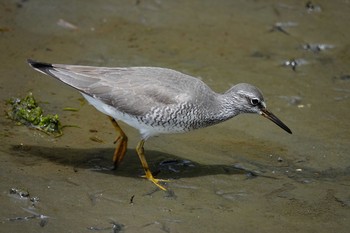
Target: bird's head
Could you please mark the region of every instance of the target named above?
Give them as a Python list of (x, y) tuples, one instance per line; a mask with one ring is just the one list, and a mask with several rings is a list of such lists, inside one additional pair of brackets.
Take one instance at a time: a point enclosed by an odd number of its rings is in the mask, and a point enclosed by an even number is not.
[(245, 83), (241, 83), (232, 87), (232, 88), (226, 92), (231, 95), (232, 99), (234, 99), (234, 106), (238, 109), (240, 113), (256, 113), (261, 115), (270, 120), (286, 131), (291, 134), (291, 130), (280, 120), (272, 113), (267, 110), (265, 101), (261, 91), (256, 87), (250, 84)]

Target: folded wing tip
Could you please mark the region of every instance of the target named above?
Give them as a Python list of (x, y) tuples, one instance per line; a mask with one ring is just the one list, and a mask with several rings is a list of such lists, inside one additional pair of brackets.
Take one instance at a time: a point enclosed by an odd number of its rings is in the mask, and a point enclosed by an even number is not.
[(27, 59), (27, 61), (31, 67), (35, 68), (33, 69), (44, 70), (49, 68), (53, 68), (53, 65), (49, 63), (39, 62), (36, 61), (31, 59)]

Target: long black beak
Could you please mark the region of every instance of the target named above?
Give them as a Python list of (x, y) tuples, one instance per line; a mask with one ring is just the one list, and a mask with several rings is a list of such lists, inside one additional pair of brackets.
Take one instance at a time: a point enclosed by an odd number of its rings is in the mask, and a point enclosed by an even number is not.
[(291, 134), (292, 134), (292, 131), (280, 120), (272, 113), (270, 112), (265, 108), (261, 109), (261, 115), (265, 117), (270, 120), (283, 129), (287, 132)]

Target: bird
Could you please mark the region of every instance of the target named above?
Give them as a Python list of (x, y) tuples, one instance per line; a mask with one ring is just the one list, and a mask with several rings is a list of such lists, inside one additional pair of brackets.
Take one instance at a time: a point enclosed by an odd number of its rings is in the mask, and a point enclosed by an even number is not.
[(162, 190), (166, 190), (163, 184), (164, 180), (154, 177), (147, 163), (144, 150), (144, 144), (149, 138), (163, 134), (183, 133), (217, 124), (225, 121), (243, 113), (253, 113), (261, 115), (270, 120), (287, 132), (292, 134), (291, 130), (278, 118), (266, 108), (266, 104), (262, 92), (256, 87), (247, 83), (240, 83), (233, 86), (223, 93), (214, 92), (210, 87), (201, 80), (192, 76), (168, 68), (154, 67), (103, 67), (46, 63), (28, 59), (27, 61), (32, 68), (40, 72), (53, 77), (79, 91), (88, 102), (101, 112), (109, 117), (118, 134), (114, 142), (116, 146), (113, 157), (114, 168), (118, 167), (125, 155), (127, 148), (128, 138), (117, 122), (121, 121), (139, 130), (140, 139), (136, 147), (136, 151), (140, 160), (145, 173), (145, 177)]

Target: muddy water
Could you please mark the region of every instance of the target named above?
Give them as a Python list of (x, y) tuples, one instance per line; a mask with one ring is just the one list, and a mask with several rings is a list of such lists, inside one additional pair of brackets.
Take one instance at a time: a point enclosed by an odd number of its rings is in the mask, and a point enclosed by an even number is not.
[[(0, 232), (253, 232), (348, 232), (350, 225), (350, 185), (349, 130), (350, 54), (349, 3), (345, 1), (317, 1), (307, 10), (304, 1), (108, 1), (101, 2), (73, 1), (18, 1), (5, 1), (0, 4), (0, 44), (1, 50), (0, 97), (2, 101), (14, 96), (22, 96), (31, 91), (41, 103), (46, 113), (59, 113), (63, 124), (79, 126), (65, 128), (63, 137), (53, 138), (22, 126), (16, 126), (3, 115), (0, 119), (1, 134), (0, 165)], [(216, 91), (222, 92), (237, 82), (249, 82), (263, 90), (269, 108), (292, 129), (294, 135), (289, 135), (270, 122), (258, 116), (243, 115), (216, 126), (181, 135), (169, 135), (151, 139), (146, 144), (146, 155), (153, 171), (159, 172), (157, 177), (170, 179), (167, 192), (158, 191), (151, 183), (139, 178), (143, 171), (134, 150), (139, 137), (137, 131), (122, 124), (130, 139), (129, 148), (123, 164), (115, 171), (106, 170), (111, 164), (115, 133), (108, 119), (83, 101), (76, 91), (30, 69), (25, 62), (27, 57), (46, 62), (108, 66), (158, 66), (172, 68), (201, 78)], [(62, 111), (66, 107), (78, 108), (77, 112)], [(282, 65), (297, 62), (296, 67)]]

